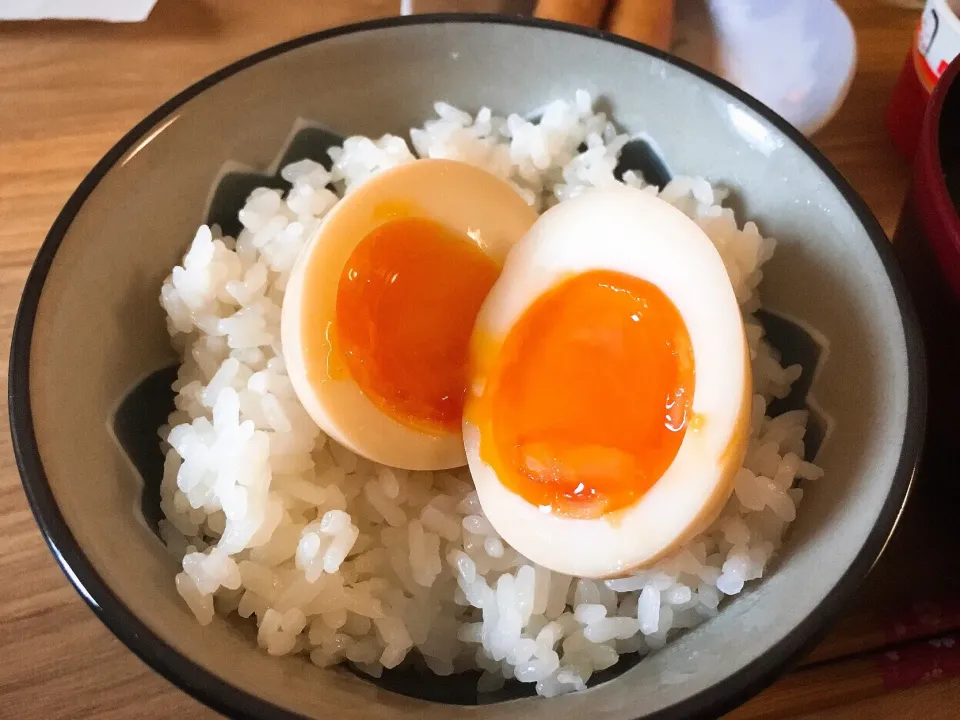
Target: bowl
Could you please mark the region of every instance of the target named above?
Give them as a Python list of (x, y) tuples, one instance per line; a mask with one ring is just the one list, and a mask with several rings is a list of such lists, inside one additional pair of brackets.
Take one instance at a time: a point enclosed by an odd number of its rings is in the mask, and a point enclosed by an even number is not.
[[(188, 692), (233, 718), (508, 718), (714, 718), (763, 687), (820, 636), (882, 552), (904, 505), (920, 449), (925, 405), (922, 351), (913, 313), (887, 239), (863, 202), (830, 164), (788, 123), (745, 93), (683, 61), (603, 33), (540, 21), (461, 15), (387, 19), (316, 33), (264, 50), (211, 75), (167, 102), (123, 137), (85, 178), (52, 226), (29, 276), (14, 330), (9, 380), (11, 423), (17, 460), (36, 521), (70, 581), (104, 623), (144, 661)], [(159, 454), (155, 433), (169, 402), (170, 367), (175, 362), (157, 295), (163, 279), (179, 261), (198, 224), (259, 184), (275, 182), (279, 158), (320, 150), (331, 135), (306, 121), (345, 133), (401, 132), (422, 122), (440, 97), (458, 106), (530, 111), (583, 87), (608, 104), (627, 131), (644, 131), (669, 172), (701, 175), (735, 190), (733, 206), (781, 244), (765, 272), (765, 321), (786, 357), (811, 360), (798, 402), (817, 410), (819, 454), (827, 478), (806, 484), (804, 504), (770, 575), (731, 602), (714, 618), (639, 663), (624, 663), (588, 691), (555, 698), (498, 697), (479, 705), (460, 679), (399, 674), (376, 684), (343, 668), (321, 670), (296, 657), (271, 658), (257, 649), (248, 628), (220, 619), (200, 628), (173, 588), (177, 563), (153, 532)]]
[(824, 126), (837, 112), (848, 94), (856, 70), (857, 58), (855, 33), (849, 19), (835, 0), (784, 0), (774, 3), (763, 0), (679, 0), (676, 11), (676, 25), (673, 53), (723, 77), (763, 102), (809, 137)]

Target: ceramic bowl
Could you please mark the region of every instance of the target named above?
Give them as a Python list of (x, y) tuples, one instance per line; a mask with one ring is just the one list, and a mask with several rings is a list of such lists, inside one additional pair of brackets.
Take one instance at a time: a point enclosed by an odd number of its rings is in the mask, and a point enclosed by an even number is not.
[(831, 119), (846, 97), (855, 73), (857, 56), (855, 33), (849, 20), (836, 0), (678, 0), (673, 52), (728, 80), (766, 104), (809, 137)]
[[(225, 714), (238, 718), (523, 718), (534, 720), (715, 717), (766, 685), (818, 637), (880, 555), (905, 502), (918, 454), (925, 415), (922, 353), (913, 315), (883, 231), (848, 184), (796, 130), (756, 100), (687, 63), (600, 33), (529, 20), (467, 16), (388, 19), (317, 33), (265, 50), (211, 75), (164, 104), (120, 140), (81, 183), (50, 230), (27, 281), (13, 339), (9, 384), (14, 445), (25, 488), (38, 523), (70, 581), (108, 627), (140, 657), (173, 682)], [(293, 130), (308, 121), (341, 133), (399, 133), (422, 122), (438, 97), (460, 106), (533, 112), (551, 98), (569, 95), (583, 87), (608, 104), (626, 130), (648, 132), (667, 172), (699, 175), (734, 190), (734, 207), (781, 244), (764, 273), (765, 322), (787, 358), (808, 361), (795, 402), (813, 407), (823, 480), (806, 484), (803, 507), (767, 577), (731, 602), (716, 617), (640, 662), (624, 662), (588, 691), (556, 698), (475, 696), (472, 681), (400, 673), (375, 684), (343, 668), (320, 670), (299, 657), (271, 658), (256, 648), (249, 628), (221, 619), (200, 628), (173, 588), (177, 565), (153, 532), (159, 462), (155, 433), (169, 399), (169, 367), (175, 362), (158, 299), (161, 282), (181, 257), (199, 223), (238, 203), (255, 184), (280, 182), (274, 175), (281, 155), (322, 155), (329, 132)]]

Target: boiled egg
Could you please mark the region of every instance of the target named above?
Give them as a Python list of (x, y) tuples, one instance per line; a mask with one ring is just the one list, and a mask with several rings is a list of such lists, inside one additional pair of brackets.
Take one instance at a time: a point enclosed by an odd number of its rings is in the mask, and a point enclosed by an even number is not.
[(511, 185), (486, 171), (454, 160), (422, 159), (382, 172), (352, 189), (329, 213), (296, 262), (284, 296), (281, 319), (283, 353), (292, 384), (305, 409), (322, 430), (339, 443), (370, 460), (404, 469), (433, 470), (465, 465), (461, 428), (469, 337), (481, 303), (498, 276), (506, 254), (538, 217)]
[(734, 477), (743, 460), (750, 421), (751, 374), (742, 316), (723, 262), (713, 244), (698, 225), (668, 203), (635, 188), (591, 190), (548, 210), (513, 249), (479, 313), (470, 345), (470, 388), (464, 412), (464, 439), (468, 461), (484, 513), (501, 536), (527, 558), (552, 570), (581, 577), (615, 577), (649, 565), (701, 531), (715, 519), (731, 494)]

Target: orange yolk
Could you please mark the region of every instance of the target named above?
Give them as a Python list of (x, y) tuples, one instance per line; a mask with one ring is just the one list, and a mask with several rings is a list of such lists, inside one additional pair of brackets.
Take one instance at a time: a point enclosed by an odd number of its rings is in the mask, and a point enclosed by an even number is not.
[(633, 505), (657, 482), (676, 456), (686, 430), (695, 381), (694, 359), (688, 330), (676, 306), (656, 285), (623, 273), (603, 270), (586, 272), (568, 279), (544, 294), (524, 312), (504, 339), (476, 408), (468, 407), (468, 417), (481, 427), (481, 458), (494, 468), (504, 486), (531, 503), (571, 517), (593, 518)]
[(466, 368), (469, 339), (480, 307), (501, 269), (467, 237), (425, 217), (408, 217), (390, 220), (372, 231), (356, 246), (343, 269), (337, 290), (335, 324), (336, 347), (346, 368), (365, 395), (381, 410), (401, 424), (433, 432), (460, 431), (466, 385)]

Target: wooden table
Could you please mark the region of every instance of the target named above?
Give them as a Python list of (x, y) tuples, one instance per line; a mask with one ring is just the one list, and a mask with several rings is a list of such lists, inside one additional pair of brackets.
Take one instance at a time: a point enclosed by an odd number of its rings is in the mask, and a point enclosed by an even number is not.
[[(276, 0), (268, 11), (264, 0), (161, 0), (149, 20), (141, 25), (113, 26), (89, 23), (0, 23), (0, 352), (4, 367), (16, 306), (29, 266), (52, 220), (80, 179), (121, 134), (167, 97), (222, 65), (265, 46), (323, 27), (397, 12), (397, 0)], [(960, 563), (941, 549), (958, 541), (957, 529), (935, 487), (922, 485), (911, 504), (900, 535), (842, 620), (802, 666), (731, 716), (735, 718), (955, 718), (960, 716), (960, 677), (947, 677), (960, 666), (960, 637), (927, 642), (960, 627)], [(98, 622), (69, 585), (45, 547), (26, 505), (5, 426), (0, 433), (0, 718), (18, 719), (211, 717), (215, 715), (147, 669)], [(892, 232), (906, 185), (908, 168), (894, 153), (881, 124), (882, 113), (906, 51), (916, 15), (879, 4), (876, 0), (849, 0), (845, 3), (856, 26), (860, 52), (859, 72), (845, 107), (815, 140), (866, 199), (888, 232)], [(432, 7), (496, 10), (498, 0), (432, 1)], [(915, 562), (917, 552), (929, 556), (927, 564)]]

